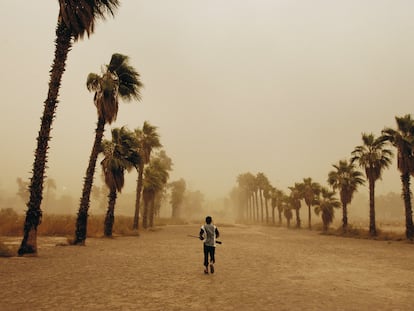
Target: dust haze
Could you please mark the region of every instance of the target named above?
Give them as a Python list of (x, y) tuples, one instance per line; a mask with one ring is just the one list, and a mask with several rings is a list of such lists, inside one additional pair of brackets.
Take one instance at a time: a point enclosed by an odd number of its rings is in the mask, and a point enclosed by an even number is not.
[[(60, 93), (56, 118), (52, 131), (46, 175), (56, 181), (56, 188), (50, 192), (42, 206), (46, 211), (75, 213), (81, 193), (81, 187), (93, 140), (96, 118), (93, 96), (84, 86), (88, 73), (97, 72), (108, 62), (112, 53), (119, 52), (129, 56), (131, 63), (140, 73), (145, 86), (141, 103), (121, 103), (117, 122), (112, 127), (127, 126), (131, 129), (141, 126), (146, 119), (158, 127), (162, 144), (174, 163), (170, 180), (186, 179), (188, 193), (202, 193), (203, 201), (197, 212), (186, 210), (185, 214), (197, 219), (207, 213), (230, 219), (234, 216), (228, 198), (239, 174), (249, 171), (253, 173), (264, 172), (273, 186), (283, 190), (307, 176), (324, 185), (333, 163), (348, 157), (355, 146), (360, 144), (362, 132), (372, 132), (378, 135), (385, 126), (395, 127), (394, 118), (411, 112), (414, 99), (412, 88), (414, 84), (414, 3), (407, 1), (252, 1), (200, 1), (186, 0), (175, 3), (164, 1), (124, 1), (114, 19), (99, 24), (91, 39), (75, 43), (69, 55)], [(24, 201), (17, 196), (16, 178), (29, 179), (43, 102), (46, 97), (58, 6), (57, 1), (35, 3), (19, 0), (0, 2), (0, 34), (4, 42), (0, 64), (4, 73), (0, 78), (4, 119), (0, 124), (2, 139), (2, 154), (0, 184), (1, 206), (25, 210)], [(386, 171), (376, 186), (378, 196), (401, 193), (400, 180), (394, 159), (392, 167)], [(117, 206), (117, 213), (130, 215), (133, 209), (131, 202), (136, 183), (136, 175), (130, 172)], [(91, 213), (104, 212), (98, 199), (92, 198)], [(367, 216), (366, 205), (362, 203), (349, 211)], [(100, 170), (97, 166), (94, 185), (101, 187)], [(160, 212), (165, 216), (172, 212), (166, 201)], [(369, 189), (361, 188), (358, 195), (365, 199)], [(106, 136), (110, 135), (110, 127), (106, 127)], [(397, 208), (400, 202), (391, 205)]]

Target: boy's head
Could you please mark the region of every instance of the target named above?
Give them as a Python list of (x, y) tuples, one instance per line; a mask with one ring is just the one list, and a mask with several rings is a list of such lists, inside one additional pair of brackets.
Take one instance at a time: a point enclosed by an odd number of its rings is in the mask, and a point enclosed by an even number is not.
[(207, 216), (205, 220), (207, 224), (211, 224), (212, 220), (212, 217), (211, 216)]

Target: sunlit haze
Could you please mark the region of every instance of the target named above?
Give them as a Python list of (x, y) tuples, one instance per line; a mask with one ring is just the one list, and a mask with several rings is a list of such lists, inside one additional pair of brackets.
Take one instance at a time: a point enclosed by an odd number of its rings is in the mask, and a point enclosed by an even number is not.
[[(158, 127), (162, 144), (174, 163), (170, 181), (185, 178), (189, 190), (200, 190), (209, 200), (226, 196), (236, 184), (237, 175), (247, 172), (265, 174), (273, 186), (283, 189), (308, 177), (324, 185), (333, 163), (349, 157), (354, 147), (361, 144), (361, 132), (372, 132), (378, 136), (384, 127), (396, 127), (394, 117), (412, 113), (414, 101), (414, 2), (409, 0), (284, 1), (280, 0), (177, 0), (123, 0), (115, 17), (99, 22), (92, 37), (75, 43), (69, 53), (60, 91), (58, 108), (52, 131), (46, 175), (55, 179), (60, 194), (67, 192), (77, 198), (81, 197), (81, 188), (92, 146), (97, 119), (93, 96), (86, 88), (86, 77), (90, 72), (99, 73), (103, 65), (108, 64), (113, 52), (129, 55), (131, 64), (139, 71), (144, 85), (141, 102), (121, 103), (117, 122), (105, 128), (107, 138), (111, 128), (127, 125), (131, 129), (141, 127), (145, 120)], [(58, 14), (58, 1), (37, 1), (15, 0), (0, 2), (0, 36), (2, 40), (0, 87), (2, 91), (1, 154), (0, 190), (14, 194), (17, 190), (16, 178), (30, 179), (43, 104), (47, 96), (49, 73), (53, 59), (56, 21)], [(401, 185), (394, 158), (392, 167), (384, 172), (383, 179), (377, 183), (377, 193), (400, 192)], [(128, 174), (124, 193), (134, 192), (136, 185), (136, 171)], [(98, 164), (94, 182), (101, 183)], [(359, 192), (368, 193), (366, 187)]]

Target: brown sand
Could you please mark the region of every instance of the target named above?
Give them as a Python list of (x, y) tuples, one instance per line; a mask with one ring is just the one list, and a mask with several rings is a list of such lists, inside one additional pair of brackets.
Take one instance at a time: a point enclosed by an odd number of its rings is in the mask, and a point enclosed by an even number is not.
[(414, 310), (414, 245), (406, 242), (388, 242), (324, 236), (315, 231), (299, 230), (288, 230), (284, 228), (245, 226), (220, 226), (223, 244), (217, 247), (216, 274), (204, 275), (202, 264), (202, 244), (198, 239), (187, 237), (188, 233), (197, 235), (199, 226), (189, 225), (185, 226), (166, 226), (154, 232), (146, 232), (137, 237), (120, 237), (113, 239), (87, 239), (87, 246), (56, 246), (47, 239), (39, 239), (39, 256), (35, 258), (0, 258), (0, 310), (239, 310)]

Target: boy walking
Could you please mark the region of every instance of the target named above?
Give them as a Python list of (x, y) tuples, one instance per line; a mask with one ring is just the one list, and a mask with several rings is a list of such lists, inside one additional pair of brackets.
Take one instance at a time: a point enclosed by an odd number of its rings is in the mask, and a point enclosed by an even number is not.
[[(207, 216), (205, 220), (205, 224), (200, 228), (199, 236), (200, 240), (204, 240), (204, 268), (205, 266), (204, 273), (208, 275), (208, 267), (210, 263), (210, 273), (214, 273), (215, 253), (216, 240), (219, 236), (219, 232), (216, 226), (212, 222), (212, 217)], [(210, 257), (210, 261), (209, 260)]]

